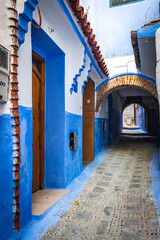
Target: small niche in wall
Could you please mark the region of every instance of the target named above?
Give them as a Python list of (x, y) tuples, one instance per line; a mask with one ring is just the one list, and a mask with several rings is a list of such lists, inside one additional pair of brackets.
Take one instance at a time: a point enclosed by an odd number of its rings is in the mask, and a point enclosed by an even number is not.
[(78, 133), (76, 132), (70, 132), (70, 150), (73, 151), (77, 150), (78, 146)]

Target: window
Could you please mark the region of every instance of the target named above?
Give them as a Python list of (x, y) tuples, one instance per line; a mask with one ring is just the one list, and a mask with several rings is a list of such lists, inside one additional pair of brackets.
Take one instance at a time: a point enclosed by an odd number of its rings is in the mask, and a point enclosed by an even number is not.
[(143, 1), (141, 0), (110, 0), (110, 7), (112, 7), (120, 5), (129, 3)]

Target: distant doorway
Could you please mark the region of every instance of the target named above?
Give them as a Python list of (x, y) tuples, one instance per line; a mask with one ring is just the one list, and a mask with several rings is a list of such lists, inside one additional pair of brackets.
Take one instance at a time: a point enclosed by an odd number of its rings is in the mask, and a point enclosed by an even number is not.
[(95, 84), (90, 77), (88, 81), (86, 84), (84, 89), (83, 100), (83, 167), (84, 167), (94, 160), (94, 113), (95, 95)]
[(147, 126), (148, 116), (146, 112), (146, 111), (141, 105), (137, 104), (133, 103), (135, 104), (131, 104), (124, 109), (123, 112), (123, 133), (130, 133), (130, 130), (133, 133), (137, 133), (146, 132), (147, 129), (146, 124)]
[(45, 95), (44, 97), (45, 89), (45, 62), (43, 58), (33, 51), (32, 54), (32, 113), (33, 139), (32, 151), (33, 157), (32, 156), (33, 161), (32, 180), (32, 192), (34, 192), (40, 189), (44, 189), (44, 111)]

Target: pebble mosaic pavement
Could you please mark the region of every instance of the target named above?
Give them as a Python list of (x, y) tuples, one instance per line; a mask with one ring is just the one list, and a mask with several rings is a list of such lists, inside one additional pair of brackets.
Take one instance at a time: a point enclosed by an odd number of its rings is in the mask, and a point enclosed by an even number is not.
[(119, 143), (107, 152), (102, 162), (91, 177), (83, 189), (83, 192), (77, 201), (80, 205), (73, 205), (70, 208), (56, 225), (52, 227), (42, 236), (41, 240), (47, 240), (51, 239), (60, 240), (77, 240), (81, 239), (96, 240), (151, 240), (160, 239), (160, 228), (158, 220), (158, 215), (156, 205), (151, 192), (151, 182), (150, 167), (151, 161), (155, 152), (155, 148), (153, 144), (153, 139), (149, 138), (122, 137)]

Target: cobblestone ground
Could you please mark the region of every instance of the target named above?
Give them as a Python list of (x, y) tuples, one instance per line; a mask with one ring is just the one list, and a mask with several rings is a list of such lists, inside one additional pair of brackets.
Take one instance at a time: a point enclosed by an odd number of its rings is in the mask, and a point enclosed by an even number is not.
[(152, 143), (153, 140), (148, 138), (135, 138), (123, 137), (118, 145), (112, 148), (105, 156), (102, 163), (97, 169), (84, 187), (83, 192), (77, 201), (80, 204), (71, 206), (69, 210), (54, 227), (50, 228), (43, 236), (41, 239), (46, 240), (50, 239), (61, 240), (76, 240), (80, 239), (113, 240), (149, 240), (160, 239), (158, 216), (155, 202), (151, 193), (151, 186), (150, 165), (155, 149)]

